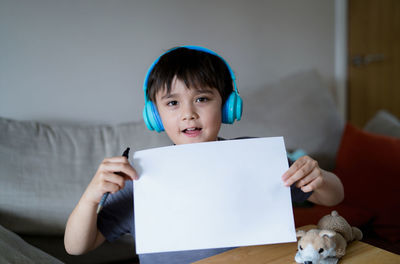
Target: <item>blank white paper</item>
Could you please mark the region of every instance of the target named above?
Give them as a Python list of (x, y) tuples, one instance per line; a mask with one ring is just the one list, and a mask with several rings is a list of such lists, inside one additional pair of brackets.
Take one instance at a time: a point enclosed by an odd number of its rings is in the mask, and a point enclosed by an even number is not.
[(147, 253), (244, 246), (276, 243), (295, 242), (296, 238), (290, 192), (290, 188), (284, 186), (281, 176), (289, 168), (283, 138), (279, 137), (250, 139), (220, 141), (180, 145), (151, 149), (135, 152), (133, 164), (139, 175), (139, 180), (134, 182), (134, 205), (136, 250), (138, 254)]

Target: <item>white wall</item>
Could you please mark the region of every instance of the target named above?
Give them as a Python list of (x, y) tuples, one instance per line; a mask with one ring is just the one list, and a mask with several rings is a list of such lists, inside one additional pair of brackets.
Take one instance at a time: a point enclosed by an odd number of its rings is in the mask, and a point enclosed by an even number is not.
[(335, 72), (334, 59), (335, 47), (335, 0), (265, 0), (218, 0), (214, 1), (180, 0), (159, 1), (151, 0), (136, 1), (120, 0), (72, 1), (34, 0), (0, 0), (0, 116), (24, 120), (31, 119), (45, 121), (96, 123), (118, 123), (141, 119), (143, 101), (142, 82), (148, 67), (164, 50), (177, 45), (200, 45), (213, 49), (227, 60), (237, 75), (239, 91), (243, 93), (252, 89), (257, 89), (288, 75), (303, 70), (316, 69), (327, 83), (334, 84)]

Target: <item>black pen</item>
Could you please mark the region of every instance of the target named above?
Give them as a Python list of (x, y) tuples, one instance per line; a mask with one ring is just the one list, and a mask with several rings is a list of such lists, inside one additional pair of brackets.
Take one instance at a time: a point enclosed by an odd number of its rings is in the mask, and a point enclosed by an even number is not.
[[(105, 192), (107, 193), (104, 193), (101, 199), (101, 200), (98, 205), (97, 210), (97, 215), (100, 212), (103, 207), (105, 202), (107, 198), (110, 193), (109, 192)], [(129, 152), (130, 148), (129, 147), (123, 152), (122, 156), (127, 157), (125, 158), (129, 158)], [(119, 172), (115, 172), (116, 174), (121, 175)]]

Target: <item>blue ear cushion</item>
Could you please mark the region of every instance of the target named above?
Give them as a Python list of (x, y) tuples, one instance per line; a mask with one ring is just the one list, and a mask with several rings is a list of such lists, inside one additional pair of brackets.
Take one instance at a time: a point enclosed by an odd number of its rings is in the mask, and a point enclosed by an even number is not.
[(237, 96), (236, 109), (235, 116), (237, 121), (240, 121), (241, 119), (243, 108), (243, 101), (239, 94), (235, 94), (237, 95), (236, 98)]
[(164, 128), (160, 117), (156, 107), (153, 102), (149, 101), (145, 102), (145, 107), (143, 111), (143, 117), (148, 129), (153, 130), (160, 132), (164, 131)]
[(234, 121), (234, 105), (236, 101), (235, 94), (236, 93), (231, 93), (226, 102), (224, 106), (223, 113), (222, 122), (228, 124), (232, 124)]
[(240, 120), (241, 119), (242, 111), (242, 100), (237, 92), (232, 92), (226, 101), (222, 110), (222, 122), (228, 124), (233, 124), (235, 120), (235, 119)]
[(152, 113), (155, 120), (156, 125), (154, 127), (157, 132), (161, 132), (165, 130), (164, 129), (162, 121), (157, 109), (154, 103), (152, 102), (150, 102), (152, 110)]
[(144, 111), (145, 115), (144, 116), (145, 122), (149, 129), (151, 130), (155, 130), (155, 125), (156, 125), (154, 117), (153, 117), (151, 104), (150, 103), (152, 102), (147, 101), (145, 104)]

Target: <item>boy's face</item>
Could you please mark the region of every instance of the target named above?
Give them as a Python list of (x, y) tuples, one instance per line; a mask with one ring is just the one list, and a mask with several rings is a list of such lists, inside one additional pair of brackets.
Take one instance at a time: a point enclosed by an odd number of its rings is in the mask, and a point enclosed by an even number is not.
[(165, 131), (171, 140), (176, 144), (182, 144), (204, 142), (217, 140), (222, 120), (221, 111), (222, 105), (222, 101), (221, 97), (216, 89), (205, 87), (201, 89), (192, 88), (188, 89), (182, 81), (175, 78), (172, 83), (171, 88), (171, 93), (167, 94), (166, 89), (158, 91), (156, 95), (156, 105), (162, 121)]

